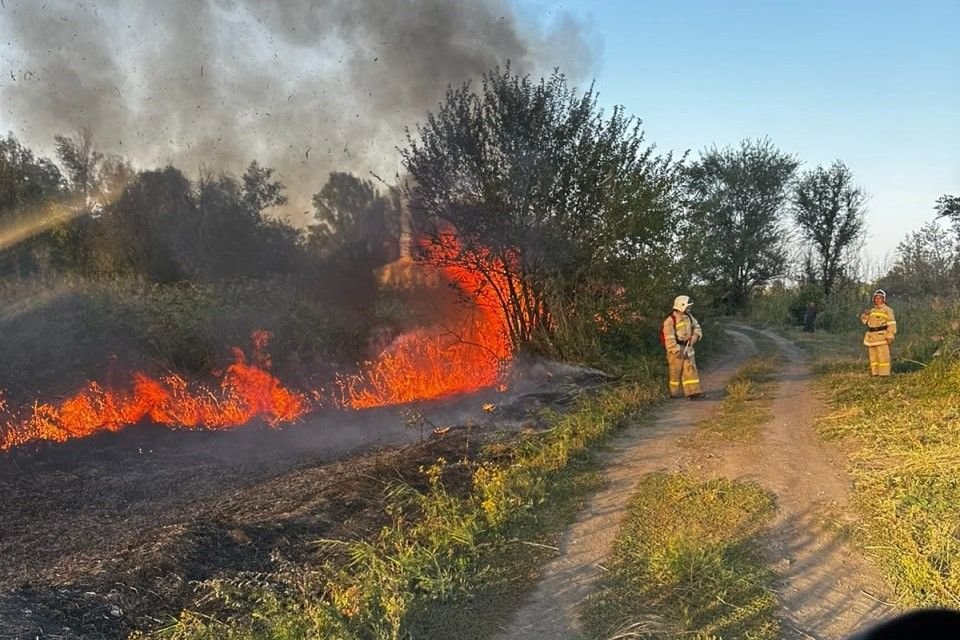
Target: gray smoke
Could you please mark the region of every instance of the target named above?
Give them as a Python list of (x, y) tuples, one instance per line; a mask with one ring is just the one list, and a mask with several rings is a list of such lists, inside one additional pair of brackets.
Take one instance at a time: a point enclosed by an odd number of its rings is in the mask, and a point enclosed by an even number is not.
[(476, 76), (509, 59), (515, 70), (543, 75), (556, 66), (576, 82), (593, 71), (594, 58), (587, 27), (568, 15), (523, 21), (506, 0), (289, 0), (269, 2), (254, 0), (95, 0), (2, 0), (0, 11), (0, 101), (0, 125), (37, 150), (49, 150), (54, 135), (89, 126), (100, 149), (126, 156), (143, 169), (169, 161), (191, 173), (201, 164), (237, 172), (253, 159), (276, 168), (290, 191), (292, 211), (308, 210), (309, 200), (333, 169), (392, 176), (398, 169), (395, 147), (403, 142), (403, 127), (412, 126), (437, 106), (447, 86)]

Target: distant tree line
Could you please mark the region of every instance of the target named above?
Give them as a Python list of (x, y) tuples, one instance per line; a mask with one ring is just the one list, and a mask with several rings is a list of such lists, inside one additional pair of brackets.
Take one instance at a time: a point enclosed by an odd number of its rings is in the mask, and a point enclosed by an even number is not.
[(57, 162), (37, 156), (10, 134), (0, 140), (0, 229), (26, 228), (45, 218), (63, 222), (27, 235), (21, 241), (0, 246), (0, 275), (24, 276), (45, 272), (74, 273), (92, 277), (134, 275), (156, 283), (258, 276), (280, 273), (314, 274), (333, 261), (347, 262), (357, 269), (371, 269), (395, 258), (396, 198), (379, 192), (372, 183), (345, 173), (333, 173), (314, 198), (315, 227), (300, 230), (268, 215), (269, 209), (286, 204), (285, 185), (274, 177), (274, 170), (253, 161), (240, 177), (203, 167), (194, 181), (174, 166), (137, 171), (122, 157), (105, 155), (97, 151), (88, 130), (73, 136), (55, 136)]
[[(56, 138), (56, 161), (37, 157), (11, 134), (0, 140), (0, 225), (14, 229), (43, 206), (71, 207), (55, 224), (14, 243), (0, 244), (0, 275), (26, 275), (50, 270), (91, 276), (134, 275), (156, 282), (266, 276), (279, 273), (318, 276), (333, 264), (343, 272), (366, 273), (397, 258), (403, 216), (427, 243), (443, 244), (446, 231), (455, 230), (459, 241), (455, 251), (431, 252), (433, 259), (480, 273), (477, 285), (491, 291), (508, 319), (515, 347), (534, 344), (571, 359), (590, 349), (574, 339), (617, 319), (654, 317), (678, 291), (694, 291), (701, 302), (732, 313), (742, 309), (775, 281), (796, 280), (821, 299), (858, 282), (856, 268), (864, 236), (866, 196), (843, 161), (800, 171), (801, 162), (766, 139), (745, 140), (735, 147), (704, 149), (696, 160), (659, 153), (645, 140), (640, 121), (617, 108), (605, 113), (592, 86), (578, 91), (559, 72), (539, 81), (513, 73), (509, 66), (486, 73), (480, 82), (451, 87), (440, 107), (412, 131), (400, 152), (407, 178), (403, 187), (379, 188), (373, 181), (333, 171), (313, 197), (314, 225), (300, 230), (271, 217), (270, 210), (286, 204), (285, 188), (271, 169), (253, 161), (240, 177), (204, 168), (193, 181), (173, 166), (138, 171), (122, 158), (99, 153), (88, 131)], [(938, 216), (954, 225), (950, 230), (933, 223), (908, 236), (898, 248), (897, 261), (883, 281), (919, 292), (940, 290), (958, 279), (959, 198), (946, 195), (935, 204)]]

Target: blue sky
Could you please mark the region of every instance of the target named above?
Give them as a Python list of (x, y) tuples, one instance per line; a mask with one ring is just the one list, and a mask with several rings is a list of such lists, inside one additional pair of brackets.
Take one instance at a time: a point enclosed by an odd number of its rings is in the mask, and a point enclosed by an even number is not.
[(933, 203), (942, 193), (960, 193), (960, 0), (906, 2), (740, 1), (631, 2), (623, 0), (569, 0), (557, 3), (515, 0), (524, 16), (549, 20), (565, 12), (585, 20), (598, 55), (593, 75), (603, 104), (623, 104), (627, 111), (642, 118), (648, 139), (662, 149), (691, 150), (693, 158), (705, 147), (735, 145), (744, 138), (769, 137), (778, 147), (797, 156), (807, 169), (839, 159), (849, 165), (859, 185), (869, 194), (867, 255), (873, 269), (889, 258), (904, 234), (934, 218)]

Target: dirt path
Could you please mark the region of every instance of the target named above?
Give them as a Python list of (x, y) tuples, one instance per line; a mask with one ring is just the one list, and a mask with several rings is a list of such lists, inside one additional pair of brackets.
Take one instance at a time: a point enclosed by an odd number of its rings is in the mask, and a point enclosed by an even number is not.
[(756, 346), (744, 330), (727, 330), (734, 347), (717, 368), (702, 375), (709, 399), (698, 403), (672, 402), (654, 416), (652, 424), (628, 430), (616, 439), (604, 463), (607, 486), (592, 499), (574, 526), (563, 535), (558, 556), (546, 567), (540, 583), (501, 636), (501, 640), (533, 640), (575, 637), (579, 629), (578, 608), (591, 593), (605, 557), (609, 554), (636, 481), (646, 473), (687, 471), (705, 478), (724, 477), (755, 481), (777, 495), (778, 510), (767, 537), (766, 553), (779, 579), (778, 593), (782, 606), (783, 638), (841, 638), (866, 624), (892, 614), (887, 589), (878, 573), (847, 542), (834, 524), (838, 514), (846, 513), (850, 487), (839, 456), (819, 441), (812, 425), (818, 406), (810, 387), (810, 373), (807, 358), (795, 345), (773, 334), (764, 334), (776, 343), (784, 356), (770, 421), (753, 441), (697, 450), (679, 446), (682, 439), (719, 407), (726, 383), (746, 359), (756, 353)]

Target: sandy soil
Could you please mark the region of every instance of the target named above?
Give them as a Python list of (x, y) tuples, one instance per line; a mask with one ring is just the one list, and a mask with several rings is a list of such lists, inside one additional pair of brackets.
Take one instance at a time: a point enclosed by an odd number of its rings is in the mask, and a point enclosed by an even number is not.
[(795, 345), (773, 334), (766, 334), (781, 349), (784, 364), (778, 374), (771, 420), (761, 429), (760, 436), (748, 442), (690, 448), (688, 436), (698, 423), (717, 409), (726, 383), (744, 361), (757, 351), (746, 330), (728, 330), (732, 348), (713, 370), (702, 372), (708, 399), (695, 403), (680, 400), (667, 405), (651, 419), (619, 435), (605, 461), (606, 488), (594, 496), (573, 527), (563, 536), (558, 556), (545, 568), (540, 582), (500, 640), (575, 638), (579, 631), (578, 609), (591, 594), (605, 558), (611, 549), (635, 482), (645, 474), (659, 471), (692, 473), (705, 478), (724, 477), (753, 481), (776, 494), (778, 510), (765, 538), (765, 552), (777, 576), (784, 638), (839, 638), (894, 613), (887, 588), (877, 571), (847, 542), (839, 526), (849, 513), (850, 481), (843, 470), (840, 455), (818, 440), (812, 422), (820, 406), (810, 386), (810, 371), (806, 357)]

